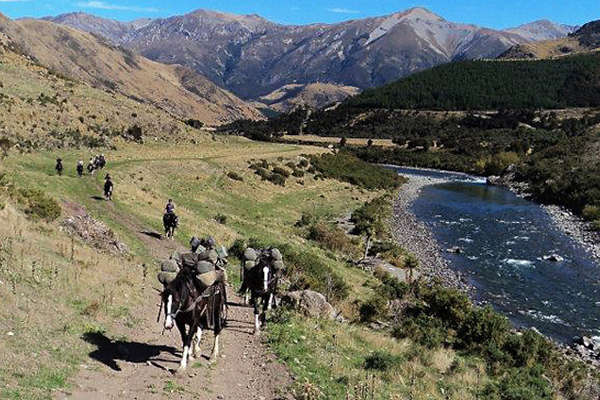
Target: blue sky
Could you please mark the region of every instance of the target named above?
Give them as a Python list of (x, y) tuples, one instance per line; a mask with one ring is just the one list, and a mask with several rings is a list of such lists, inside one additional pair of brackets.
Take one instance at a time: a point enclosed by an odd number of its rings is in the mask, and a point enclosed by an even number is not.
[(122, 20), (130, 20), (142, 17), (162, 17), (181, 14), (200, 8), (210, 9), (241, 14), (258, 14), (276, 22), (288, 24), (303, 24), (317, 22), (326, 22), (331, 23), (351, 19), (388, 14), (416, 6), (423, 6), (454, 22), (466, 22), (494, 28), (506, 28), (539, 19), (547, 18), (557, 22), (579, 25), (594, 19), (600, 19), (600, 0), (452, 0), (296, 0), (290, 1), (272, 0), (113, 0), (0, 0), (0, 11), (12, 18), (27, 16), (38, 17), (76, 11), (84, 11), (97, 15)]

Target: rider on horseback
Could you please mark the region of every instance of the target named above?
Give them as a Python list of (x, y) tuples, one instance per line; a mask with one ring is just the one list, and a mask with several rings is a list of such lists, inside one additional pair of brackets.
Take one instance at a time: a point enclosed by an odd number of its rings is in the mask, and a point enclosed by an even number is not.
[(107, 200), (112, 200), (112, 195), (114, 186), (110, 176), (108, 173), (105, 178), (104, 190), (104, 194)]
[(175, 205), (172, 199), (169, 199), (165, 207), (165, 214), (169, 214), (174, 213), (175, 207)]

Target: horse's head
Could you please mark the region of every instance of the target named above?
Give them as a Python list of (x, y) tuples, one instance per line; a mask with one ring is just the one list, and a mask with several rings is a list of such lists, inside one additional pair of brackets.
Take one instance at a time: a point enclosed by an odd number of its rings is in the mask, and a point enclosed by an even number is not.
[(186, 307), (185, 302), (188, 297), (188, 289), (185, 283), (185, 276), (180, 272), (175, 279), (167, 285), (161, 295), (164, 306), (165, 318), (164, 328), (169, 330), (174, 327), (176, 317)]
[(168, 330), (173, 329), (175, 319), (180, 308), (180, 304), (181, 302), (178, 293), (170, 288), (170, 284), (161, 294), (165, 315), (164, 328)]

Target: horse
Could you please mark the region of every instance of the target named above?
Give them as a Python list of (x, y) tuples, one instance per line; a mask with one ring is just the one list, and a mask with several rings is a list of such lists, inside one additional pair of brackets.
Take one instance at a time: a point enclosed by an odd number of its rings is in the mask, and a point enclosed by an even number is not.
[(225, 324), (226, 288), (223, 281), (219, 280), (205, 290), (200, 290), (195, 282), (195, 278), (192, 272), (185, 268), (180, 270), (175, 279), (167, 284), (161, 295), (162, 303), (164, 307), (165, 317), (164, 328), (170, 330), (176, 325), (180, 333), (183, 344), (183, 353), (178, 372), (185, 371), (188, 362), (198, 357), (200, 352), (200, 343), (203, 329), (212, 329), (214, 333), (214, 344), (209, 362), (215, 362), (219, 352), (219, 336)]
[(169, 238), (173, 239), (176, 230), (178, 226), (178, 217), (173, 213), (167, 213), (163, 215), (163, 222), (165, 233), (168, 239)]
[(271, 262), (261, 257), (256, 266), (244, 272), (243, 279), (242, 288), (250, 290), (250, 303), (253, 307), (254, 311), (254, 335), (259, 334), (261, 326), (266, 323), (266, 311), (271, 310), (274, 302), (276, 303), (275, 295), (277, 294), (279, 281), (279, 271), (275, 270)]

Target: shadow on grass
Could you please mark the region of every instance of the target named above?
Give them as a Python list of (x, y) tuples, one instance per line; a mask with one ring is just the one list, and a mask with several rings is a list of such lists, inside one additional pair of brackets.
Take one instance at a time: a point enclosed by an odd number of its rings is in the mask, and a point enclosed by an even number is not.
[(176, 355), (176, 350), (173, 346), (151, 345), (143, 343), (124, 341), (113, 341), (102, 333), (92, 332), (83, 334), (82, 339), (91, 344), (97, 346), (97, 349), (88, 354), (90, 357), (102, 363), (116, 371), (122, 371), (117, 362), (117, 360), (140, 364), (149, 362), (152, 363), (154, 357), (158, 356), (163, 352), (167, 352), (173, 355)]
[(106, 199), (104, 197), (95, 195), (96, 196), (91, 196), (91, 199), (98, 201), (106, 201)]
[(163, 239), (163, 235), (160, 233), (153, 231), (141, 231), (140, 233), (153, 238), (161, 240)]

